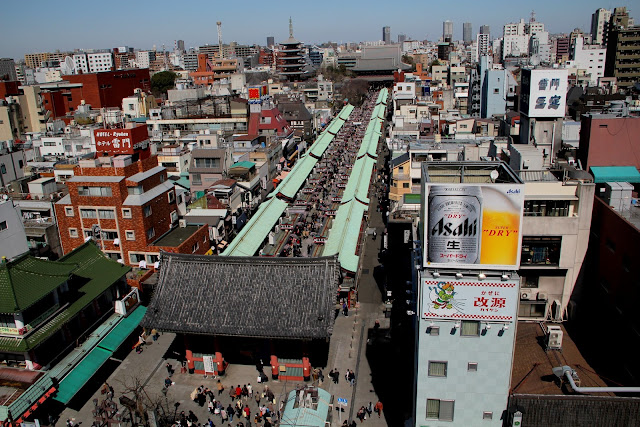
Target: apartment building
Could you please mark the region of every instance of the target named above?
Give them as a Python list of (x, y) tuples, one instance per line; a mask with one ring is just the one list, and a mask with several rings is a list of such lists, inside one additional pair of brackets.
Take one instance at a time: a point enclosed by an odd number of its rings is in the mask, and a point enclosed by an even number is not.
[(159, 166), (156, 156), (133, 163), (131, 154), (113, 157), (103, 157), (90, 160), (81, 160), (74, 170), (74, 176), (66, 181), (70, 193), (55, 204), (63, 251), (67, 253), (80, 246), (89, 238), (94, 238), (108, 257), (132, 265), (137, 265), (142, 261), (152, 264), (159, 260), (160, 250), (170, 250), (174, 252), (203, 254), (210, 248), (207, 227), (179, 228), (176, 198), (173, 182), (167, 179), (166, 168)]

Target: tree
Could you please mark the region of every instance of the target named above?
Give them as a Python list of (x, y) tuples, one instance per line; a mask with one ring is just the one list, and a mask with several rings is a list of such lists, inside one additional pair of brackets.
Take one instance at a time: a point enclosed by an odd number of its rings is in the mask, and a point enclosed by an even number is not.
[(369, 86), (365, 80), (361, 79), (349, 79), (344, 85), (342, 91), (343, 98), (348, 100), (349, 103), (355, 106), (360, 106), (363, 102), (366, 97)]
[(176, 73), (169, 71), (163, 71), (153, 75), (151, 79), (151, 87), (153, 94), (157, 97), (166, 95), (168, 90), (174, 87), (174, 84), (177, 77)]

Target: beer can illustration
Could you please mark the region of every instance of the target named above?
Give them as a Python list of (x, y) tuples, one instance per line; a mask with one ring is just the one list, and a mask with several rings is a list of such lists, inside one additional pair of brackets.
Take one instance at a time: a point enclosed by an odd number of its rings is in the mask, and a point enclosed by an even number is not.
[(482, 192), (479, 186), (433, 185), (430, 189), (428, 201), (428, 258), (431, 263), (451, 263), (474, 264), (479, 263), (480, 256), (482, 221)]

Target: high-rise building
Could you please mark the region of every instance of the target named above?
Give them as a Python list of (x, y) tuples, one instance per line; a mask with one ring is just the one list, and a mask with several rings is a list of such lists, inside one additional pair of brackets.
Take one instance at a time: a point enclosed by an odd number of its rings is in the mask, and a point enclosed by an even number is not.
[(470, 44), (472, 41), (472, 23), (468, 22), (464, 22), (466, 23), (463, 23), (463, 42), (466, 44)]
[(636, 82), (640, 81), (640, 61), (638, 61), (638, 53), (640, 50), (640, 26), (630, 26), (626, 28), (620, 25), (620, 26), (610, 28), (608, 35), (604, 73), (605, 77), (616, 77), (618, 88), (623, 89), (630, 89)]
[(404, 34), (398, 34), (397, 39), (398, 39), (398, 43), (401, 44), (405, 41), (407, 40), (407, 36)]
[(591, 32), (593, 43), (602, 45), (606, 43), (606, 37), (608, 30), (609, 23), (611, 16), (611, 11), (603, 8), (599, 8), (592, 14), (591, 27)]
[(17, 76), (15, 64), (14, 60), (10, 58), (0, 58), (0, 80), (15, 81), (17, 80)]
[(482, 25), (480, 28), (480, 34), (487, 35), (491, 36), (490, 35), (490, 26), (488, 25)]
[(268, 36), (267, 39), (267, 46), (269, 47), (273, 47), (275, 44), (275, 38), (272, 36)]
[(490, 48), (489, 39), (489, 35), (480, 33), (476, 37), (476, 47), (477, 53), (475, 61), (478, 62), (480, 57), (489, 55)]
[(177, 40), (177, 49), (180, 51), (185, 51), (185, 45), (184, 40)]
[(448, 20), (447, 20), (443, 22), (443, 41), (447, 41), (447, 37), (450, 40), (454, 39), (453, 38), (453, 22)]
[(385, 45), (386, 44), (390, 44), (391, 42), (391, 30), (389, 26), (385, 26), (382, 30), (382, 39)]

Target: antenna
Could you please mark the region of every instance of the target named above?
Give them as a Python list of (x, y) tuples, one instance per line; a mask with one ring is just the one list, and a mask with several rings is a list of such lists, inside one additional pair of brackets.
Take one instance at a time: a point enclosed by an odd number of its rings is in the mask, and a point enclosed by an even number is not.
[(293, 30), (292, 19), (290, 16), (289, 23), (289, 32), (290, 38), (293, 38)]
[(535, 12), (536, 11), (532, 10), (530, 20), (530, 22), (535, 22), (536, 20), (535, 16)]
[(218, 36), (219, 52), (219, 56), (221, 60), (223, 57), (223, 53), (222, 34), (221, 21), (217, 21), (217, 28)]
[(164, 71), (168, 70), (167, 69), (167, 63), (165, 51), (165, 45), (163, 42), (162, 47), (162, 51), (163, 61)]

